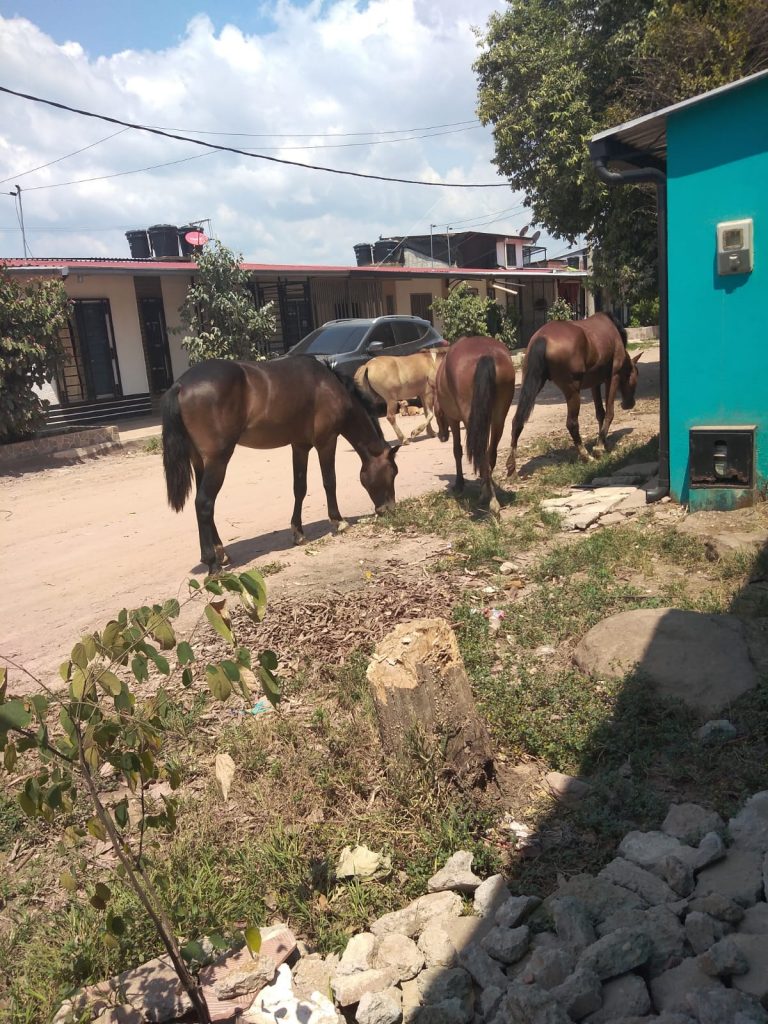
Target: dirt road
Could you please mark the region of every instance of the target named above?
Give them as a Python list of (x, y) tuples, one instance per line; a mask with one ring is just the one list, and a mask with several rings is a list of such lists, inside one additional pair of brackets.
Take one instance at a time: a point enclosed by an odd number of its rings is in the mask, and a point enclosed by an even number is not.
[[(59, 467), (0, 479), (0, 655), (13, 659), (39, 676), (51, 675), (83, 632), (100, 627), (123, 606), (134, 607), (186, 591), (185, 583), (191, 574), (202, 575), (193, 504), (177, 515), (167, 507), (160, 455), (122, 453), (80, 465)], [(301, 556), (293, 547), (289, 524), (293, 501), (290, 449), (255, 451), (237, 448), (217, 503), (217, 526), (236, 568), (257, 560), (294, 561)], [(454, 473), (451, 445), (423, 437), (401, 449), (398, 459), (397, 497), (401, 499), (451, 485)], [(359, 458), (341, 438), (336, 462), (340, 511), (350, 520), (373, 513), (370, 502), (359, 481)], [(614, 430), (643, 425), (644, 429), (654, 420), (653, 399), (658, 393), (658, 363), (656, 350), (644, 357), (639, 395), (646, 397), (631, 414), (617, 409)], [(564, 434), (565, 407), (559, 392), (546, 387), (522, 438), (524, 443), (554, 431)], [(330, 532), (317, 459), (311, 455), (304, 518), (308, 542)], [(590, 442), (596, 434), (591, 399), (582, 410), (582, 434)], [(400, 426), (407, 435), (419, 420), (415, 417), (404, 417)], [(523, 442), (518, 465), (524, 467), (526, 446)], [(508, 445), (511, 417), (504, 431)], [(385, 436), (392, 432), (384, 421)]]

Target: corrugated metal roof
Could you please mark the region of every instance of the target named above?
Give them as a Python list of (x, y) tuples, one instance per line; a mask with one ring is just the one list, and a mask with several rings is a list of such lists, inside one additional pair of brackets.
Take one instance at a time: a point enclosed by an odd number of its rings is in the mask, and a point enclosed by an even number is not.
[[(586, 272), (559, 268), (514, 268), (500, 269), (453, 267), (408, 267), (397, 265), (339, 266), (262, 264), (245, 262), (240, 265), (244, 270), (261, 275), (329, 275), (431, 277), (541, 277), (564, 276), (576, 278), (586, 276)], [(151, 274), (171, 273), (175, 275), (195, 273), (196, 265), (190, 261), (144, 260), (97, 258), (0, 258), (0, 264), (21, 272), (38, 273), (45, 271), (75, 273), (85, 271), (102, 274), (106, 273)]]
[(609, 142), (628, 147), (641, 153), (648, 153), (663, 161), (666, 157), (666, 127), (667, 117), (680, 111), (692, 107), (715, 97), (768, 77), (767, 69), (690, 98), (598, 133), (592, 138), (591, 143)]

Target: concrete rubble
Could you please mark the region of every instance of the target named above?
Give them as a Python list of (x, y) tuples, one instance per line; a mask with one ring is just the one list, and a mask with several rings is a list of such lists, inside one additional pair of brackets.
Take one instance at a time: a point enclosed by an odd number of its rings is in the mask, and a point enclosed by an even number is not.
[[(218, 993), (215, 1019), (262, 1024), (402, 1024), (613, 1024), (768, 1024), (768, 791), (753, 795), (727, 825), (715, 812), (691, 803), (673, 804), (658, 830), (629, 832), (619, 845), (614, 858), (597, 876), (579, 875), (563, 881), (543, 902), (534, 896), (512, 895), (502, 875), (480, 881), (472, 872), (472, 854), (460, 850), (428, 883), (434, 891), (371, 923), (370, 930), (351, 937), (342, 955), (324, 957), (295, 942), (286, 928), (272, 930), (251, 976), (272, 975), (256, 994), (249, 990), (246, 1007), (242, 995), (243, 954), (229, 954), (208, 979), (208, 990)], [(167, 965), (157, 961), (160, 974), (146, 990), (165, 997), (148, 1005), (140, 1000), (135, 977), (152, 975), (151, 964), (96, 988), (101, 996), (91, 1020), (169, 1021), (185, 1009)], [(77, 1019), (86, 1005), (74, 998), (56, 1015), (55, 1024)], [(228, 1010), (220, 995), (237, 990)], [(457, 892), (442, 889), (450, 872)], [(473, 891), (473, 909), (467, 913), (466, 897)], [(288, 962), (276, 963), (290, 947)], [(275, 957), (271, 973), (264, 961)]]
[(608, 477), (594, 478), (589, 485), (575, 485), (569, 494), (542, 501), (541, 508), (545, 511), (555, 513), (561, 517), (561, 528), (566, 531), (583, 531), (601, 525), (610, 525), (635, 514), (646, 506), (646, 491), (655, 485), (655, 477), (658, 467), (657, 463), (640, 463), (623, 467)]

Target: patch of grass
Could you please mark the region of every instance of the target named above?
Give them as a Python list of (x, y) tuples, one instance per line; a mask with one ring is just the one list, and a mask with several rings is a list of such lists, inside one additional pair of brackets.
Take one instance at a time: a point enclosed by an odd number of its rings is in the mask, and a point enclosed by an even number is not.
[(257, 564), (256, 569), (264, 576), (273, 575), (282, 571), (284, 567), (284, 563), (277, 561), (272, 561), (270, 562)]
[[(556, 443), (550, 438), (542, 439), (533, 446), (533, 457), (546, 456), (547, 462), (536, 470), (535, 475), (525, 480), (526, 500), (539, 500), (551, 491), (575, 485), (588, 483), (597, 477), (610, 475), (626, 465), (655, 461), (658, 459), (658, 436), (644, 442), (625, 440), (607, 454), (594, 461), (584, 462), (578, 460), (571, 444), (564, 441)], [(525, 459), (518, 455), (518, 467), (531, 457), (530, 450)]]
[(140, 451), (144, 454), (161, 454), (163, 449), (162, 440), (159, 434), (145, 439), (141, 442)]
[(19, 835), (26, 830), (28, 820), (22, 811), (17, 801), (9, 798), (0, 792), (0, 853), (9, 852)]

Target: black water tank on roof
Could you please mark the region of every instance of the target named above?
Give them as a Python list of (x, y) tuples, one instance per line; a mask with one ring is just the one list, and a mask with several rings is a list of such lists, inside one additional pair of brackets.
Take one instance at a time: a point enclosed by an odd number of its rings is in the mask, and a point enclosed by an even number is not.
[(373, 246), (369, 243), (362, 243), (354, 246), (354, 250), (357, 264), (359, 266), (367, 266), (372, 264), (373, 260)]
[(373, 252), (374, 261), (376, 264), (400, 262), (392, 258), (396, 251), (400, 245), (400, 241), (393, 239), (382, 239), (374, 243)]
[(154, 225), (149, 227), (148, 233), (153, 252), (156, 258), (170, 258), (179, 256), (179, 251), (178, 230), (176, 225)]
[(150, 246), (146, 230), (132, 230), (125, 233), (127, 238), (131, 254), (131, 258), (136, 259), (147, 259), (151, 257), (151, 253)]

